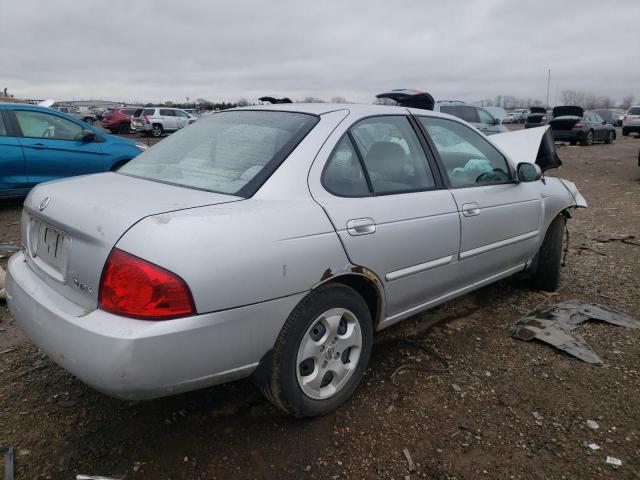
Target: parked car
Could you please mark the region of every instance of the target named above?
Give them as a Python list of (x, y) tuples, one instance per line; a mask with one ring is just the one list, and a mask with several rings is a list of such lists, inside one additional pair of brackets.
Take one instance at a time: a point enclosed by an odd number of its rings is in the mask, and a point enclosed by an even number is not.
[(506, 116), (502, 118), (502, 122), (503, 124), (510, 123), (519, 123), (519, 121), (521, 117), (520, 113), (511, 111), (512, 112), (507, 112)]
[(113, 133), (126, 134), (131, 132), (131, 121), (132, 117), (141, 107), (120, 107), (118, 108), (110, 109), (103, 118), (102, 123), (103, 127)]
[(118, 168), (147, 148), (142, 144), (106, 134), (92, 126), (57, 110), (25, 104), (0, 103), (0, 197), (24, 196), (38, 183), (72, 176), (113, 170)]
[(502, 119), (506, 117), (507, 113), (505, 109), (501, 107), (491, 106), (484, 106), (486, 107), (481, 107), (483, 108), (489, 112), (494, 118), (500, 120), (502, 123)]
[(605, 121), (609, 123), (615, 127), (622, 125), (622, 117), (619, 113), (612, 109), (596, 109), (591, 111), (597, 114)]
[(67, 114), (84, 121), (86, 123), (93, 124), (97, 119), (96, 115), (89, 111), (80, 111), (79, 109), (72, 107), (68, 107), (64, 106), (62, 107), (53, 107), (54, 109), (66, 114)]
[(321, 415), (334, 409), (351, 396), (366, 371), (374, 333), (420, 312), (514, 273), (529, 270), (535, 286), (548, 290), (558, 288), (563, 238), (568, 209), (587, 205), (573, 183), (541, 173), (560, 164), (547, 128), (524, 130), (486, 137), (461, 119), (426, 110), (384, 105), (287, 104), (229, 110), (212, 114), (162, 141), (114, 173), (107, 173), (37, 186), (25, 201), (22, 228), (25, 249), (10, 258), (6, 285), (9, 307), (18, 325), (53, 360), (96, 389), (118, 397), (149, 399), (251, 376), (274, 405), (297, 416)]
[(543, 126), (547, 124), (549, 120), (546, 108), (542, 107), (531, 107), (530, 110), (531, 113), (527, 116), (526, 121), (524, 125), (525, 128), (531, 128)]
[(640, 106), (631, 106), (627, 111), (622, 121), (622, 132), (623, 136), (627, 136), (633, 132), (640, 134)]
[(518, 119), (517, 123), (522, 123), (523, 125), (526, 121), (527, 116), (531, 113), (529, 109), (515, 109), (511, 111), (516, 114)]
[(553, 118), (549, 123), (551, 127), (555, 140), (568, 141), (572, 146), (579, 142), (582, 145), (591, 145), (596, 141), (602, 141), (608, 144), (612, 143), (616, 138), (615, 128), (609, 123), (603, 120), (598, 114), (591, 111), (584, 111), (583, 107), (575, 106), (558, 106), (553, 108)]
[(146, 108), (140, 112), (134, 118), (132, 123), (134, 130), (143, 135), (151, 135), (155, 137), (159, 137), (164, 133), (168, 133), (176, 131), (194, 122), (199, 118), (188, 113), (181, 109), (164, 107), (154, 107), (152, 108)]

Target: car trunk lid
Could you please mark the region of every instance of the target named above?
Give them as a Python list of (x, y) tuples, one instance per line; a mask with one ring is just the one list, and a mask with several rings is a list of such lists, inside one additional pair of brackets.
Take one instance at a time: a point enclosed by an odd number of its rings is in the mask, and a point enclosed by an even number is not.
[(35, 188), (26, 199), (22, 222), (22, 239), (28, 264), (34, 272), (52, 288), (62, 295), (86, 309), (95, 309), (98, 301), (98, 288), (104, 263), (111, 250), (121, 236), (136, 223), (147, 216), (202, 206), (238, 201), (241, 197), (208, 192), (170, 185), (114, 173), (81, 176), (71, 180), (46, 183)]
[(581, 118), (584, 114), (584, 108), (577, 106), (558, 106), (553, 108), (553, 117), (573, 116)]

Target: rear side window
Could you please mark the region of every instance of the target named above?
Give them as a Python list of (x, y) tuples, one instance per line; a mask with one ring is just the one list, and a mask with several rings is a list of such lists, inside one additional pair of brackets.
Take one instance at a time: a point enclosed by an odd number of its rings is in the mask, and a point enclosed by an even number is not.
[(504, 183), (512, 180), (506, 160), (501, 153), (479, 134), (463, 124), (458, 122), (440, 118), (428, 117), (418, 117), (419, 121), (423, 126), (435, 145), (452, 186), (457, 187), (491, 183)]
[(0, 136), (7, 136), (7, 131), (4, 122), (2, 114), (2, 110), (0, 110)]
[(458, 110), (458, 107), (454, 105), (442, 105), (444, 106), (440, 106), (440, 112), (458, 117), (462, 117)]
[(160, 116), (175, 116), (174, 111), (169, 109), (160, 109)]
[(303, 113), (246, 110), (222, 112), (213, 114), (174, 134), (132, 160), (120, 169), (118, 173), (191, 188), (246, 197), (253, 195), (264, 182), (287, 157), (318, 121), (318, 117)]
[(141, 115), (146, 116), (153, 116), (155, 112), (155, 109), (143, 109)]
[(495, 122), (494, 118), (490, 113), (483, 109), (479, 108), (477, 111), (480, 123), (487, 124), (494, 124)]
[(480, 123), (480, 120), (478, 114), (477, 108), (470, 106), (463, 105), (459, 106), (460, 112), (460, 118), (468, 122), (473, 123)]
[(423, 149), (411, 125), (405, 116), (382, 116), (365, 119), (355, 125), (351, 130), (362, 158), (374, 192), (378, 194), (398, 193), (423, 190), (435, 187), (435, 182)]
[(336, 147), (327, 163), (323, 175), (322, 183), (327, 190), (335, 195), (351, 197), (358, 196), (368, 196), (370, 193), (366, 179), (356, 152), (349, 137), (345, 135)]
[(122, 109), (121, 112), (122, 113), (129, 116), (134, 115), (134, 114), (136, 111), (136, 109)]
[(631, 115), (640, 115), (640, 107), (633, 107), (629, 109), (627, 113)]

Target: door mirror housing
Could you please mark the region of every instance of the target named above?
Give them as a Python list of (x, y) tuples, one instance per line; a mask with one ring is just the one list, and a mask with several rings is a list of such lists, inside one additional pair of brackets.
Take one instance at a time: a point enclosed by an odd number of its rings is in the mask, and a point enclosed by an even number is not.
[(531, 182), (539, 180), (542, 178), (542, 171), (538, 165), (536, 164), (526, 162), (522, 162), (517, 165), (517, 179), (521, 182)]
[(494, 122), (493, 123), (494, 125), (498, 125), (501, 124), (501, 120), (497, 118), (494, 118)]
[(85, 142), (92, 142), (96, 140), (96, 133), (91, 130), (85, 129), (84, 129), (81, 134), (81, 140)]

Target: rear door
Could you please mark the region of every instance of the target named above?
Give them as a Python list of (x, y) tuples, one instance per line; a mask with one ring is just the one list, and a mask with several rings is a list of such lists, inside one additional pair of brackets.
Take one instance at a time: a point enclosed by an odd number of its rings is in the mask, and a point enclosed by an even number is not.
[(162, 118), (162, 126), (165, 131), (174, 131), (178, 129), (177, 122), (177, 118), (176, 118), (174, 110), (170, 109), (159, 109), (159, 114)]
[(539, 241), (542, 212), (542, 200), (536, 182), (520, 183), (514, 180), (514, 174), (505, 157), (485, 138), (463, 123), (441, 118), (418, 116), (418, 120), (429, 137), (450, 190), (456, 201), (461, 227), (461, 238), (459, 252), (461, 281), (466, 286), (489, 278), (514, 272), (524, 267), (525, 263), (535, 255)]
[(589, 115), (591, 124), (592, 124), (594, 131), (594, 140), (603, 141), (607, 139), (609, 132), (609, 127), (607, 123), (603, 120), (601, 116), (594, 112), (591, 112), (586, 115)]
[(31, 186), (28, 181), (26, 174), (25, 162), (21, 146), (11, 127), (11, 119), (7, 113), (7, 110), (0, 110), (0, 196), (7, 195), (17, 195), (25, 192), (25, 190)]
[(310, 189), (314, 198), (323, 206), (334, 226), (352, 263), (372, 270), (383, 283), (387, 301), (387, 315), (391, 316), (423, 304), (444, 294), (457, 284), (455, 258), (458, 249), (460, 228), (456, 204), (451, 194), (443, 188), (433, 161), (428, 158), (410, 119), (404, 115), (385, 115), (366, 118), (333, 133), (320, 152), (309, 176)]
[(37, 110), (15, 109), (14, 113), (19, 132), (18, 140), (23, 150), (28, 181), (32, 184), (72, 176), (100, 172), (104, 171), (103, 157), (100, 143), (96, 141), (88, 142), (82, 139), (83, 126), (61, 115)]

